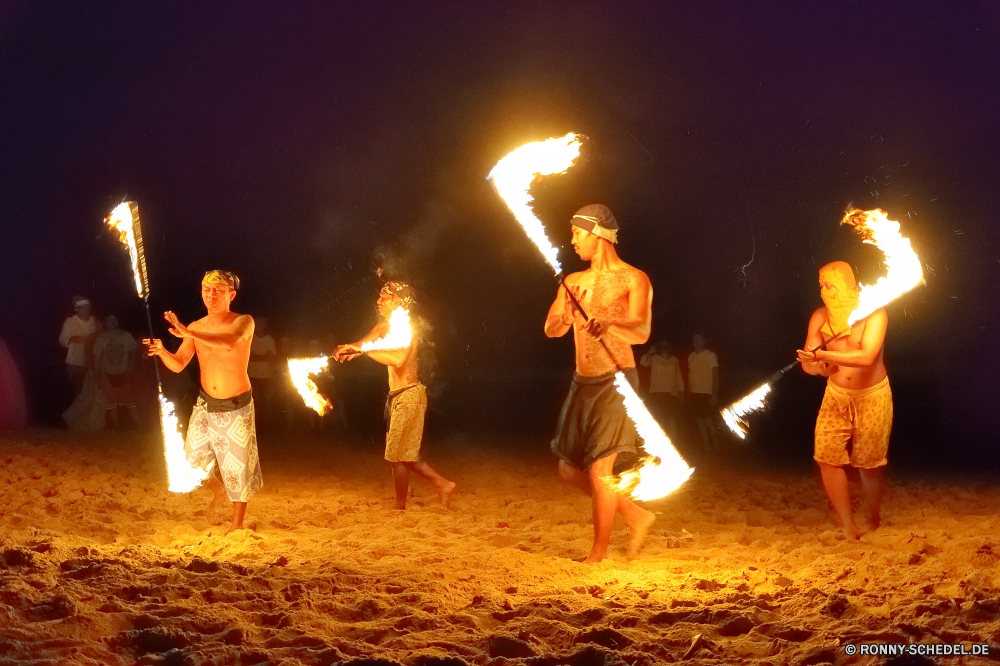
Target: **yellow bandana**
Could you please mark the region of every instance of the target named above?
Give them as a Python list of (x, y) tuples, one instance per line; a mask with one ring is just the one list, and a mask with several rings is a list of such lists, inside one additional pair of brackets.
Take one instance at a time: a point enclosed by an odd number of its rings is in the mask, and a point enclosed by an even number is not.
[(819, 274), (821, 285), (821, 297), (827, 308), (828, 315), (827, 322), (820, 328), (821, 332), (831, 336), (850, 335), (851, 329), (847, 319), (858, 306), (859, 302), (859, 294), (854, 274), (849, 264), (840, 260), (826, 265), (821, 268)]

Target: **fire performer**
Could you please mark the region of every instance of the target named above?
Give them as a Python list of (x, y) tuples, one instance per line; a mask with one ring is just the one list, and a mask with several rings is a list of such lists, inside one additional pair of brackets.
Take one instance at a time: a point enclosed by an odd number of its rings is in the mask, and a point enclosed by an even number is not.
[[(827, 377), (827, 385), (816, 423), (814, 458), (819, 465), (823, 484), (847, 539), (858, 539), (862, 533), (853, 515), (845, 466), (849, 464), (859, 469), (867, 511), (867, 531), (874, 531), (880, 524), (880, 507), (885, 486), (883, 469), (887, 462), (887, 450), (893, 415), (892, 394), (883, 360), (887, 315), (884, 308), (879, 308), (860, 321), (849, 326), (848, 318), (859, 304), (859, 292), (851, 266), (841, 260), (822, 266), (819, 272), (821, 296), (825, 306), (816, 310), (810, 318), (804, 350), (797, 350), (798, 358), (807, 373)], [(853, 443), (848, 454), (848, 442)]]
[(409, 484), (409, 472), (413, 471), (427, 480), (434, 486), (443, 505), (447, 508), (456, 484), (442, 476), (419, 456), (427, 407), (427, 392), (418, 375), (418, 336), (414, 330), (406, 347), (393, 349), (363, 350), (361, 346), (387, 337), (390, 332), (390, 316), (397, 307), (409, 311), (413, 303), (413, 292), (410, 286), (402, 282), (390, 281), (383, 287), (375, 304), (381, 319), (363, 338), (356, 342), (337, 346), (332, 355), (341, 363), (364, 354), (387, 367), (389, 387), (385, 410), (387, 428), (385, 458), (391, 466), (394, 484), (396, 508), (405, 510)]
[(183, 325), (173, 312), (165, 312), (165, 318), (171, 325), (170, 334), (183, 339), (176, 353), (167, 352), (160, 339), (146, 339), (150, 356), (158, 356), (167, 368), (176, 373), (181, 372), (197, 353), (200, 369), (201, 391), (192, 413), (185, 446), (186, 456), (192, 466), (208, 469), (214, 462), (218, 471), (210, 475), (206, 481), (214, 496), (209, 510), (214, 514), (221, 510), (227, 497), (232, 503), (232, 521), (227, 533), (242, 528), (247, 502), (262, 487), (262, 476), (259, 462), (251, 386), (247, 371), (254, 326), (252, 317), (230, 311), (230, 305), (239, 287), (239, 279), (231, 272), (214, 270), (206, 273), (202, 281), (201, 296), (209, 314), (187, 326)]
[[(655, 517), (612, 488), (609, 481), (616, 459), (635, 456), (637, 435), (633, 421), (626, 414), (623, 397), (614, 386), (615, 371), (622, 370), (635, 389), (639, 383), (631, 345), (645, 343), (650, 333), (652, 290), (648, 276), (625, 262), (616, 253), (618, 224), (610, 209), (603, 204), (592, 204), (579, 209), (570, 220), (574, 251), (591, 266), (565, 278), (547, 315), (543, 331), (549, 337), (562, 337), (572, 328), (575, 342), (575, 375), (561, 413), (551, 448), (559, 459), (559, 477), (592, 497), (595, 541), (585, 563), (596, 563), (606, 559), (615, 512), (621, 513), (630, 529), (629, 557), (637, 554)], [(567, 290), (571, 291), (590, 319), (584, 318)]]

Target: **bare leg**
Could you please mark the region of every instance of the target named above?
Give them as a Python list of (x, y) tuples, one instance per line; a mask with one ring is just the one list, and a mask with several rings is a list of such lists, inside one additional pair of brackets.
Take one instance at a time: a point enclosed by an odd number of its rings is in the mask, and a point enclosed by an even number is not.
[(859, 469), (868, 515), (868, 532), (874, 532), (880, 525), (880, 508), (885, 488), (885, 480), (882, 466), (871, 469)]
[(392, 462), (391, 465), (394, 484), (397, 508), (401, 510), (405, 510), (409, 483), (409, 469), (406, 463)]
[(845, 535), (847, 539), (859, 539), (861, 532), (855, 521), (852, 510), (848, 482), (845, 470), (841, 467), (831, 465), (818, 461), (824, 487), (838, 517)]
[(430, 482), (436, 488), (441, 503), (447, 508), (449, 507), (450, 497), (456, 486), (454, 482), (448, 480), (438, 473), (428, 464), (422, 460), (418, 460), (417, 462), (405, 463), (406, 466)]
[(226, 533), (227, 534), (239, 529), (243, 529), (243, 520), (245, 515), (247, 504), (246, 502), (232, 502), (233, 514), (232, 522)]
[(203, 484), (213, 492), (213, 498), (210, 504), (208, 519), (213, 522), (225, 520), (230, 517), (224, 512), (228, 501), (228, 497), (224, 486), (219, 477), (218, 467), (216, 465), (212, 473)]
[(141, 418), (137, 408), (135, 405), (128, 405), (127, 409), (137, 429), (141, 428)]

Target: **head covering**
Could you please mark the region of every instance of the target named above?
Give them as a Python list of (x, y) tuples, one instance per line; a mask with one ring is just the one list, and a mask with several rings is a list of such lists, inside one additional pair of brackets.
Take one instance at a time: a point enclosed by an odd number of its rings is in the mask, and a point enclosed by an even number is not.
[(214, 284), (219, 285), (223, 285), (228, 287), (235, 291), (239, 289), (240, 283), (239, 278), (233, 273), (229, 271), (216, 270), (212, 270), (205, 273), (202, 281), (202, 285)]
[(819, 272), (820, 281), (829, 287), (821, 286), (821, 297), (827, 308), (828, 316), (827, 322), (821, 327), (821, 332), (834, 336), (850, 334), (851, 328), (848, 323), (849, 316), (859, 305), (859, 293), (853, 271), (850, 265), (842, 261), (836, 261), (823, 266)]
[(617, 243), (617, 232), (619, 228), (617, 221), (610, 209), (602, 204), (590, 204), (578, 210), (571, 219), (571, 224), (590, 232), (612, 243)]
[(404, 308), (409, 309), (414, 302), (413, 291), (411, 286), (405, 283), (397, 281), (389, 281), (383, 287), (380, 292), (381, 294), (393, 297), (400, 300)]
[(84, 296), (76, 295), (71, 300), (74, 309), (80, 307), (86, 306), (89, 307), (92, 303)]

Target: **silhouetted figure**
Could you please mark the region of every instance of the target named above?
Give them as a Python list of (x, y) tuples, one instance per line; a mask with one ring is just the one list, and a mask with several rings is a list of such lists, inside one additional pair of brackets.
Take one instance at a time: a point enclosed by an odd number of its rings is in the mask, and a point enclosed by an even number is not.
[(120, 329), (116, 315), (108, 315), (104, 321), (104, 330), (94, 341), (94, 362), (95, 376), (100, 395), (99, 399), (110, 417), (115, 428), (119, 428), (119, 420), (118, 407), (125, 407), (137, 428), (141, 427), (141, 420), (136, 404), (133, 380), (135, 370), (138, 345), (131, 333)]
[(277, 351), (275, 341), (270, 331), (268, 320), (261, 315), (255, 318), (255, 329), (251, 344), (251, 353), (248, 368), (248, 374), (253, 388), (254, 400), (258, 416), (258, 422), (269, 427), (273, 425), (276, 408), (275, 401), (275, 386)]
[(93, 343), (100, 331), (97, 320), (91, 315), (91, 303), (85, 296), (73, 296), (72, 303), (76, 313), (65, 320), (59, 338), (60, 345), (67, 348), (67, 354), (65, 360), (68, 380), (74, 392), (74, 396), (78, 396), (83, 389), (84, 381), (87, 373), (91, 367)]
[(719, 363), (717, 355), (706, 348), (706, 337), (700, 333), (694, 335), (692, 340), (695, 351), (690, 353), (688, 359), (688, 399), (692, 417), (697, 427), (704, 451), (719, 451), (720, 447), (717, 426), (718, 414), (716, 410), (720, 380), (719, 375)]
[(649, 400), (660, 424), (671, 438), (675, 437), (677, 418), (684, 390), (684, 383), (679, 360), (673, 353), (669, 342), (662, 341), (649, 349), (640, 359), (640, 364), (650, 369), (649, 390)]

